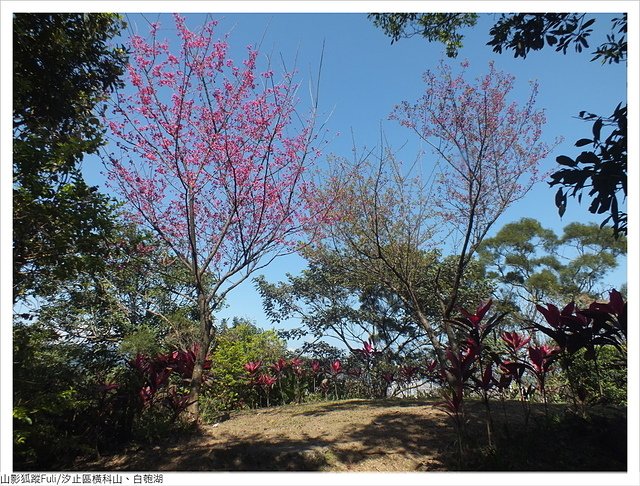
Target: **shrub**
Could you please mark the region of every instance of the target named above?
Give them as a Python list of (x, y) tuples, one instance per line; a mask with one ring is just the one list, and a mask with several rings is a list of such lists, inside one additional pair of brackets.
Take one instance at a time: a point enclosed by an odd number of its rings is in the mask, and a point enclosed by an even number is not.
[(261, 330), (253, 323), (240, 319), (233, 319), (231, 327), (223, 326), (218, 336), (217, 345), (212, 355), (211, 381), (209, 386), (203, 394), (202, 404), (203, 408), (202, 413), (204, 421), (215, 421), (221, 411), (228, 410), (257, 403), (258, 398), (256, 391), (248, 385), (248, 378), (244, 366), (247, 362), (258, 361), (271, 362), (275, 361), (286, 352), (286, 345), (273, 330)]

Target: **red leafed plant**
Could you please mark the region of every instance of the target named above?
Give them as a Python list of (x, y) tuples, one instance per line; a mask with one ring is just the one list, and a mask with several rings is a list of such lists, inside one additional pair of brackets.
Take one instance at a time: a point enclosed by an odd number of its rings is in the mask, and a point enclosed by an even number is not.
[(317, 360), (313, 360), (311, 363), (311, 369), (314, 375), (316, 375), (320, 373), (322, 368), (321, 363)]
[(287, 368), (288, 364), (286, 360), (282, 357), (280, 357), (276, 362), (272, 364), (270, 368), (277, 374), (275, 375), (281, 375)]
[[(163, 403), (179, 414), (191, 403), (189, 399), (183, 399), (182, 395), (177, 394), (175, 385), (169, 386), (172, 374), (180, 382), (188, 381), (192, 374), (198, 347), (195, 343), (190, 350), (177, 350), (151, 357), (138, 353), (129, 363), (139, 376), (139, 383), (138, 396), (143, 408), (150, 408), (154, 403), (158, 395)], [(210, 369), (212, 362), (207, 357), (204, 362), (204, 370)], [(180, 404), (185, 404), (184, 408)], [(176, 414), (173, 419), (177, 418)]]
[(506, 331), (501, 334), (502, 341), (506, 344), (509, 349), (510, 353), (516, 353), (530, 342), (530, 337), (526, 337), (516, 332), (506, 332)]
[(549, 370), (554, 359), (558, 357), (560, 351), (560, 347), (545, 345), (535, 347), (529, 347), (528, 350), (530, 362), (530, 367), (533, 371), (537, 379), (543, 395), (543, 399), (545, 406), (545, 410), (547, 410), (547, 397), (545, 383), (546, 385), (546, 377)]
[(270, 405), (270, 390), (277, 381), (277, 378), (271, 375), (267, 374), (260, 374), (257, 380), (257, 384), (258, 384), (263, 388), (266, 398), (266, 404), (268, 408)]
[(260, 369), (262, 365), (262, 361), (257, 361), (255, 362), (249, 362), (244, 365), (244, 369), (251, 375), (255, 375)]
[(335, 375), (337, 375), (342, 372), (342, 364), (340, 360), (336, 360), (331, 363), (331, 372)]
[[(502, 321), (506, 314), (504, 313), (487, 316), (494, 301), (490, 300), (479, 305), (474, 313), (461, 309), (462, 317), (448, 321), (463, 333), (461, 342), (456, 346), (451, 346), (445, 350), (446, 361), (441, 367), (441, 374), (443, 379), (449, 386), (451, 396), (462, 403), (465, 386), (481, 393), (485, 407), (486, 415), (487, 434), (490, 446), (492, 445), (493, 429), (493, 421), (489, 399), (490, 390), (500, 383), (493, 377), (493, 366), (496, 356), (489, 352), (484, 342), (494, 328)], [(463, 440), (463, 422), (459, 422), (459, 441)]]
[[(621, 358), (626, 361), (627, 319), (627, 304), (616, 289), (609, 291), (609, 302), (593, 302), (587, 309), (580, 309), (572, 302), (560, 309), (553, 304), (547, 303), (545, 307), (538, 305), (537, 309), (543, 316), (548, 326), (531, 320), (531, 327), (552, 338), (558, 345), (557, 349), (539, 349), (530, 350), (531, 367), (542, 386), (550, 361), (558, 359), (565, 370), (569, 370), (573, 365), (576, 353), (581, 350), (585, 350), (584, 357), (593, 361), (597, 365), (597, 348), (608, 345), (616, 348)], [(584, 393), (583, 386), (569, 373), (569, 386), (575, 399), (576, 395), (583, 403)]]

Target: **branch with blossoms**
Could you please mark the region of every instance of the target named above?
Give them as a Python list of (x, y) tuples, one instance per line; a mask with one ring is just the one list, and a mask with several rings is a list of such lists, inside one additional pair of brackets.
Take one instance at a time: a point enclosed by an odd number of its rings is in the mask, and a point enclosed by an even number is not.
[[(363, 279), (373, 279), (401, 301), (413, 319), (424, 331), (441, 367), (447, 364), (446, 347), (450, 346), (455, 355), (459, 352), (455, 329), (451, 322), (455, 310), (460, 306), (461, 288), (477, 249), (500, 216), (514, 203), (524, 197), (535, 183), (543, 179), (539, 168), (553, 146), (544, 142), (541, 131), (546, 122), (543, 110), (535, 108), (538, 88), (535, 82), (522, 102), (509, 99), (516, 82), (514, 78), (490, 65), (486, 74), (474, 80), (467, 77), (468, 63), (463, 63), (457, 75), (443, 63), (438, 69), (424, 73), (424, 92), (416, 101), (400, 103), (389, 116), (411, 130), (433, 149), (433, 158), (418, 156), (415, 161), (402, 162), (386, 143), (382, 133), (380, 146), (361, 155), (354, 151), (359, 173), (349, 172), (333, 181), (328, 193), (340, 193), (340, 220), (331, 227), (326, 245), (354, 260)], [(455, 247), (455, 268), (452, 276), (445, 275), (436, 256), (444, 245)], [(439, 301), (438, 318), (424, 304), (423, 288), (435, 286), (434, 297)], [(435, 268), (435, 281), (427, 282), (425, 278)], [(449, 386), (456, 387), (452, 377)]]
[(291, 73), (284, 73), (279, 81), (271, 68), (259, 72), (257, 50), (249, 46), (241, 66), (228, 57), (228, 39), (215, 40), (216, 21), (207, 22), (199, 31), (190, 31), (183, 16), (173, 15), (180, 46), (173, 48), (159, 36), (159, 24), (152, 24), (148, 40), (134, 34), (131, 39), (131, 63), (128, 68), (131, 92), (119, 92), (107, 123), (117, 150), (109, 154), (109, 183), (126, 204), (131, 220), (152, 230), (171, 250), (188, 271), (197, 296), (200, 329), (198, 343), (202, 350), (197, 359), (191, 386), (192, 415), (198, 416), (197, 404), (202, 378), (202, 365), (205, 355), (216, 335), (212, 314), (228, 294), (254, 272), (264, 267), (278, 257), (298, 250), (301, 243), (317, 237), (317, 228), (330, 217), (328, 203), (314, 197), (313, 167), (320, 153), (314, 124), (315, 106), (305, 121), (297, 111), (297, 86)]

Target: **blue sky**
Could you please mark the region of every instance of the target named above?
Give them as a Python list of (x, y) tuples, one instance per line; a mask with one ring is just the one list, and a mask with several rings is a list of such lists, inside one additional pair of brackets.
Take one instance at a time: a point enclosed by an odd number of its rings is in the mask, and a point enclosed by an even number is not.
[[(425, 70), (434, 68), (441, 59), (446, 59), (442, 45), (428, 42), (418, 36), (393, 43), (361, 13), (336, 14), (211, 14), (219, 21), (218, 30), (220, 37), (229, 32), (230, 55), (237, 61), (244, 57), (247, 44), (260, 44), (261, 58), (284, 59), (290, 69), (295, 62), (301, 87), (300, 94), (302, 107), (309, 102), (309, 84), (315, 89), (323, 46), (324, 50), (319, 92), (321, 119), (329, 116), (327, 127), (331, 136), (331, 142), (325, 153), (351, 157), (352, 133), (359, 150), (379, 143), (381, 126), (392, 147), (403, 147), (400, 158), (412, 161), (422, 146), (413, 134), (387, 118), (394, 105), (404, 100), (416, 100), (424, 87), (420, 76)], [(446, 61), (455, 65), (467, 58), (471, 64), (469, 73), (475, 76), (485, 72), (490, 61), (516, 77), (515, 99), (528, 93), (530, 80), (539, 80), (540, 90), (537, 106), (546, 110), (548, 121), (544, 131), (546, 140), (551, 142), (560, 135), (564, 140), (544, 163), (545, 170), (554, 170), (556, 155), (579, 153), (572, 143), (590, 134), (590, 125), (576, 119), (578, 112), (585, 110), (600, 114), (610, 114), (619, 101), (626, 100), (626, 66), (589, 62), (591, 52), (561, 54), (549, 49), (530, 53), (526, 60), (514, 59), (510, 53), (496, 54), (487, 45), (489, 28), (498, 18), (497, 14), (483, 14), (474, 28), (466, 29), (464, 45), (456, 59)], [(571, 200), (564, 218), (560, 220), (553, 201), (555, 190), (540, 182), (522, 201), (513, 205), (494, 227), (494, 232), (505, 224), (523, 217), (534, 217), (559, 234), (563, 226), (572, 221), (601, 221), (588, 213), (586, 204)], [(228, 306), (217, 314), (217, 318), (247, 317), (266, 329), (271, 326), (263, 312), (260, 298), (252, 283), (248, 281), (229, 294)], [(160, 21), (162, 35), (170, 39), (175, 31), (169, 14), (128, 14), (127, 18), (131, 31), (146, 35), (148, 22)], [(283, 280), (287, 272), (295, 274), (304, 268), (304, 261), (295, 255), (274, 261), (264, 272), (269, 281)], [(593, 14), (596, 19), (591, 45), (596, 45), (609, 31), (610, 14)], [(89, 157), (84, 166), (86, 176), (91, 183), (101, 184), (98, 161)], [(626, 280), (625, 259), (620, 269), (610, 276), (608, 283), (616, 287)], [(195, 29), (207, 19), (204, 14), (187, 14), (187, 24)]]

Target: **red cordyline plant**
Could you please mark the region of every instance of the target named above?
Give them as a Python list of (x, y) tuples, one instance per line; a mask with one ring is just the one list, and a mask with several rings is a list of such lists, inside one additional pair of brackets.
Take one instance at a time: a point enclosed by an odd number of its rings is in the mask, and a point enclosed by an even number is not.
[(264, 391), (266, 399), (266, 404), (268, 408), (270, 405), (270, 390), (273, 386), (278, 380), (277, 378), (271, 375), (263, 373), (259, 375), (256, 381), (257, 385), (261, 386)]
[(254, 362), (249, 362), (244, 365), (244, 369), (251, 375), (253, 375), (257, 374), (260, 369), (262, 365), (262, 361), (258, 361)]
[(525, 419), (525, 424), (528, 424), (530, 409), (528, 398), (532, 392), (532, 388), (523, 381), (523, 375), (528, 368), (528, 364), (522, 353), (526, 346), (531, 340), (531, 338), (517, 332), (508, 332), (506, 331), (501, 334), (501, 339), (506, 346), (509, 354), (507, 359), (501, 358), (498, 369), (500, 377), (496, 384), (501, 392), (501, 396), (504, 403), (504, 393), (514, 380), (517, 384), (520, 401), (523, 408)]
[(108, 159), (110, 184), (125, 202), (131, 219), (153, 231), (188, 271), (195, 293), (200, 325), (197, 354), (190, 383), (191, 414), (196, 419), (206, 354), (216, 334), (211, 314), (233, 288), (276, 257), (296, 250), (302, 241), (317, 236), (315, 231), (328, 217), (327, 203), (316, 198), (310, 170), (318, 157), (312, 112), (306, 120), (297, 111), (296, 85), (290, 72), (278, 79), (270, 66), (260, 71), (257, 64), (258, 52), (249, 46), (244, 62), (237, 64), (229, 58), (227, 39), (215, 40), (216, 21), (208, 22), (197, 31), (190, 30), (184, 17), (173, 15), (180, 45), (175, 49), (160, 37), (159, 23), (151, 24), (149, 38), (132, 35), (129, 74), (130, 89), (118, 95), (107, 122), (115, 147)]
[(572, 354), (583, 348), (592, 353), (595, 345), (614, 345), (619, 351), (624, 352), (626, 343), (627, 321), (627, 306), (618, 290), (612, 289), (609, 294), (609, 303), (594, 302), (586, 309), (579, 309), (574, 302), (569, 303), (561, 310), (553, 304), (549, 303), (545, 307), (537, 305), (537, 310), (543, 315), (549, 326), (541, 325), (535, 322), (531, 322), (532, 326), (553, 339), (563, 351)]
[(300, 357), (295, 357), (290, 360), (289, 365), (293, 373), (294, 379), (294, 391), (295, 399), (297, 403), (302, 403), (302, 387), (301, 380), (304, 375), (305, 371), (304, 366), (304, 362)]
[(284, 377), (285, 372), (288, 367), (288, 363), (283, 357), (279, 357), (277, 361), (270, 366), (270, 368), (273, 372), (277, 381), (282, 403), (285, 404), (286, 400), (282, 384)]
[(317, 375), (321, 373), (322, 369), (322, 367), (321, 363), (317, 360), (313, 360), (311, 363), (311, 370), (314, 375)]
[(434, 372), (437, 368), (438, 364), (437, 360), (433, 359), (427, 359), (424, 366), (422, 370), (425, 375), (429, 377), (433, 376)]
[(343, 369), (341, 361), (338, 358), (331, 363), (331, 370), (332, 374), (337, 376), (337, 375), (341, 373)]
[[(169, 382), (171, 375), (178, 376), (180, 382), (188, 382), (191, 376), (197, 352), (197, 344), (194, 344), (190, 350), (177, 350), (163, 354), (159, 354), (152, 358), (139, 353), (129, 363), (131, 367), (137, 371), (141, 380), (141, 385), (138, 391), (138, 396), (143, 409), (152, 407), (158, 400), (173, 411), (173, 421), (191, 404), (188, 395), (178, 391), (177, 387)], [(204, 369), (207, 370), (211, 368), (212, 361), (205, 358)]]
[(319, 360), (316, 359), (312, 360), (310, 367), (311, 369), (312, 378), (313, 382), (312, 387), (313, 385), (313, 393), (317, 393), (317, 379), (320, 374), (321, 374), (322, 370), (322, 366)]
[[(609, 293), (609, 302), (593, 302), (587, 309), (579, 309), (573, 301), (560, 309), (553, 304), (549, 303), (544, 307), (538, 304), (537, 309), (544, 317), (548, 326), (534, 322), (529, 322), (533, 328), (552, 338), (559, 345), (553, 359), (558, 359), (565, 370), (569, 370), (572, 365), (575, 354), (581, 349), (585, 350), (585, 357), (594, 361), (598, 374), (597, 353), (598, 347), (607, 345), (614, 346), (618, 351), (623, 359), (626, 359), (627, 305), (618, 290), (612, 289)], [(569, 385), (575, 401), (576, 394), (582, 403), (584, 397), (582, 387), (569, 376)], [(536, 352), (533, 357), (541, 360)]]
[(462, 317), (448, 322), (463, 332), (463, 340), (458, 347), (449, 347), (446, 351), (447, 364), (441, 367), (442, 378), (449, 384), (449, 398), (440, 404), (451, 415), (456, 419), (459, 443), (464, 440), (464, 429), (459, 425), (464, 423), (463, 393), (465, 387), (470, 387), (481, 393), (485, 406), (486, 414), (487, 434), (490, 446), (492, 445), (493, 423), (489, 401), (489, 392), (498, 383), (493, 376), (493, 363), (496, 358), (485, 348), (484, 341), (491, 331), (499, 324), (506, 314), (495, 314), (490, 317), (486, 316), (494, 301), (490, 300), (485, 303), (479, 305), (474, 313), (461, 309)]
[(545, 407), (545, 411), (548, 411), (547, 404), (547, 397), (545, 383), (547, 374), (550, 370), (552, 362), (558, 354), (560, 350), (557, 346), (543, 345), (536, 347), (529, 347), (528, 350), (530, 362), (530, 369), (532, 369), (537, 379), (541, 391), (543, 395), (543, 400)]
[(531, 338), (523, 335), (516, 332), (508, 332), (506, 331), (501, 334), (501, 339), (507, 346), (511, 354), (516, 354), (529, 343)]
[(342, 363), (338, 358), (332, 362), (330, 366), (330, 370), (331, 376), (333, 380), (334, 386), (335, 399), (337, 400), (339, 398), (338, 387), (338, 380), (339, 376), (344, 372), (343, 368)]
[(277, 376), (283, 374), (286, 369), (287, 369), (288, 365), (287, 361), (282, 357), (281, 357), (274, 363), (269, 367), (274, 371), (274, 372)]
[(376, 349), (373, 343), (369, 340), (370, 341), (363, 342), (363, 346), (361, 349), (355, 350), (359, 353), (366, 359), (369, 359), (379, 354), (380, 352), (376, 350)]

